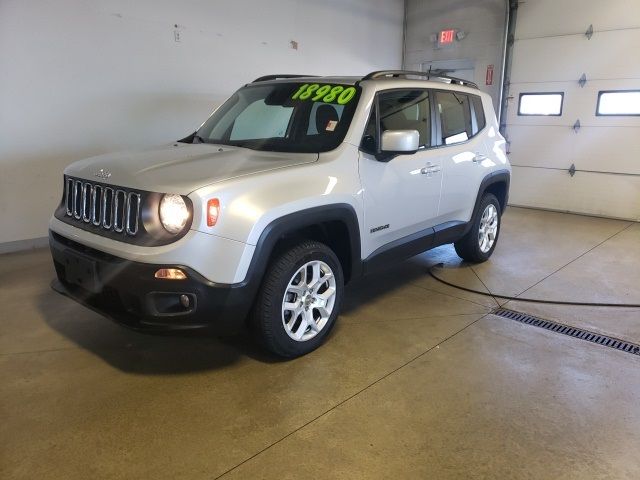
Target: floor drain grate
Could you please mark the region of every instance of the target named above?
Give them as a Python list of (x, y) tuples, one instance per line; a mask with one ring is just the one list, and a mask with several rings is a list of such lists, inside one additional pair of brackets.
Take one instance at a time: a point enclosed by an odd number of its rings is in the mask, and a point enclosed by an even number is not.
[(495, 315), (517, 321), (521, 323), (527, 324), (572, 337), (580, 339), (625, 352), (640, 356), (640, 345), (625, 341), (605, 335), (574, 327), (548, 320), (539, 318), (531, 315), (503, 308), (499, 308), (493, 312)]

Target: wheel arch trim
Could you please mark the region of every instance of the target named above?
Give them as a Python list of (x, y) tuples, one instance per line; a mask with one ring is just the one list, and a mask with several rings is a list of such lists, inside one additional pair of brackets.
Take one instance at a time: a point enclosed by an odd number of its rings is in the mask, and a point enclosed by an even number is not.
[(287, 214), (272, 220), (263, 230), (258, 240), (244, 280), (236, 286), (246, 286), (251, 297), (249, 300), (252, 302), (258, 290), (276, 245), (286, 235), (313, 226), (330, 222), (340, 222), (344, 224), (349, 234), (349, 250), (351, 262), (351, 278), (360, 277), (362, 270), (360, 231), (358, 218), (353, 206), (346, 203), (339, 203), (308, 208)]
[[(488, 188), (492, 185), (500, 183), (505, 183), (505, 191), (504, 206), (506, 207), (508, 200), (511, 174), (509, 170), (505, 169), (501, 169), (490, 173), (484, 177), (480, 184), (470, 220), (464, 234), (468, 232), (478, 211), (481, 201)], [(501, 208), (501, 216), (505, 209), (506, 208)]]

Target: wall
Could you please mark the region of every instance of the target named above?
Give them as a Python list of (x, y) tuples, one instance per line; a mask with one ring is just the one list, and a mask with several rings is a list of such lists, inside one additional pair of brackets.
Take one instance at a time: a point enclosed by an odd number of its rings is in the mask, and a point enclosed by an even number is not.
[[(384, 68), (401, 67), (404, 5), (402, 0), (285, 0), (185, 1), (151, 0), (101, 2), (96, 0), (0, 0), (0, 245), (24, 245), (30, 242), (6, 243), (46, 236), (48, 218), (60, 198), (63, 167), (77, 159), (110, 151), (142, 147), (172, 141), (193, 131), (219, 103), (238, 87), (265, 73), (336, 74), (357, 75)], [(174, 31), (180, 32), (180, 42), (175, 42)], [(292, 49), (291, 40), (298, 42), (298, 49)]]
[[(498, 111), (507, 9), (506, 0), (429, 0), (407, 0), (407, 18), (405, 56), (405, 67), (414, 70), (420, 70), (423, 64), (429, 62), (448, 61), (453, 68), (464, 68), (470, 65), (474, 70), (474, 80), (482, 90), (491, 94), (494, 100), (494, 108)], [(440, 30), (453, 28), (465, 31), (466, 37), (460, 41), (455, 41), (454, 45), (437, 49), (431, 39), (431, 35), (437, 35)], [(485, 85), (486, 70), (488, 65), (494, 65), (493, 85), (489, 86)]]

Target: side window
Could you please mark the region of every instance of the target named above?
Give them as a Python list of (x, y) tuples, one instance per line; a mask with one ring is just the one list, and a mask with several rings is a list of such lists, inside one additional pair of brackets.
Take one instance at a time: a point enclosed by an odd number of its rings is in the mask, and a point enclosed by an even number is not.
[(380, 133), (389, 130), (417, 130), (419, 134), (419, 145), (422, 147), (431, 145), (431, 118), (429, 92), (426, 90), (398, 90), (380, 93), (378, 99), (380, 126)]
[(485, 113), (483, 108), (482, 99), (478, 96), (472, 95), (471, 97), (474, 109), (475, 116), (477, 128), (477, 132), (483, 129), (486, 125)]
[(293, 107), (285, 107), (278, 105), (268, 105), (262, 100), (258, 100), (248, 105), (236, 118), (230, 135), (230, 140), (262, 139), (271, 138), (282, 138), (286, 135), (291, 116), (293, 112)]
[(452, 92), (436, 92), (437, 105), (437, 109), (440, 116), (442, 135), (441, 142), (447, 145), (466, 141), (473, 136), (471, 114), (468, 95)]

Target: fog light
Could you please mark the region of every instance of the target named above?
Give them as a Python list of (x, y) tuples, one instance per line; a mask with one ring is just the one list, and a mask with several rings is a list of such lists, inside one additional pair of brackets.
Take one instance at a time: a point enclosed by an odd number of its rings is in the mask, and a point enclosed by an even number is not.
[(183, 295), (180, 295), (180, 301), (181, 305), (185, 308), (189, 308), (190, 306), (190, 299), (188, 295)]
[(160, 269), (156, 271), (154, 276), (158, 279), (177, 280), (183, 280), (187, 278), (187, 274), (180, 269), (172, 268), (168, 268), (166, 269)]

